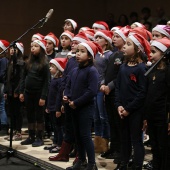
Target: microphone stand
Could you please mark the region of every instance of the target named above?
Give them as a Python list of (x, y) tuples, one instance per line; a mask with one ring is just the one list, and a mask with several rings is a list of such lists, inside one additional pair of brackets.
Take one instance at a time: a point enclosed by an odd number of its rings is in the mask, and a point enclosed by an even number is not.
[[(42, 23), (42, 25), (37, 28), (42, 28), (46, 19), (47, 18), (43, 18), (41, 19), (34, 25), (30, 28), (24, 33), (22, 35), (12, 42), (10, 44), (7, 48), (0, 53), (0, 55), (2, 54), (7, 50), (12, 47), (14, 47), (14, 55), (16, 55), (15, 49), (16, 47), (16, 42), (17, 42), (30, 31), (34, 29), (39, 25)], [(7, 161), (11, 156), (14, 156), (16, 152), (12, 147), (13, 130), (13, 121), (11, 117), (11, 122), (10, 137), (10, 144), (9, 149), (5, 152), (0, 152), (0, 159), (5, 158), (3, 157), (7, 157)], [(0, 57), (0, 58), (4, 58), (2, 57), (4, 56)]]

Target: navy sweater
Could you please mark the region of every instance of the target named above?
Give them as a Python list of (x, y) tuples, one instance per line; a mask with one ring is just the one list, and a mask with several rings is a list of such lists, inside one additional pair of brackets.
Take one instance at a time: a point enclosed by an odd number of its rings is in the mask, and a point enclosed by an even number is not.
[(98, 72), (94, 66), (88, 66), (84, 67), (77, 67), (73, 70), (69, 80), (67, 84), (65, 89), (64, 94), (66, 96), (72, 101), (74, 101), (75, 106), (78, 107), (84, 106), (86, 105), (94, 102), (94, 97), (96, 96), (98, 88), (98, 84), (99, 76)]
[(129, 66), (125, 63), (121, 65), (117, 78), (115, 92), (115, 105), (116, 107), (123, 106), (125, 109), (126, 110), (131, 113), (136, 111), (144, 106), (144, 101), (146, 96), (147, 88), (147, 80), (144, 74), (146, 71), (146, 65), (143, 63), (138, 64), (135, 66)]

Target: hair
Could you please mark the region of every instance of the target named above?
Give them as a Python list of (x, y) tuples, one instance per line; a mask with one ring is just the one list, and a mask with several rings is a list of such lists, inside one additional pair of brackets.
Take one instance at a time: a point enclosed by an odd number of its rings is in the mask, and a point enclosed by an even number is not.
[(32, 53), (30, 54), (28, 60), (26, 62), (27, 68), (28, 70), (31, 69), (32, 66), (34, 62), (38, 60), (37, 64), (38, 70), (41, 70), (45, 64), (46, 65), (48, 63), (47, 58), (45, 52), (45, 51), (41, 46), (40, 49), (40, 54), (39, 52), (38, 56), (35, 57)]
[(107, 41), (106, 49), (104, 50), (108, 50), (112, 51), (113, 49), (113, 47), (111, 43)]
[(88, 57), (90, 57), (89, 61), (89, 65), (94, 65), (94, 60), (92, 55), (87, 49), (87, 53)]

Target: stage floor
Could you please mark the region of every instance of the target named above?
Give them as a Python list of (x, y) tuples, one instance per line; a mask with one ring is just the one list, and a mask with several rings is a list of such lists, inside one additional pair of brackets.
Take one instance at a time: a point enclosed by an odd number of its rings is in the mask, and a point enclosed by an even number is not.
[[(53, 162), (48, 160), (48, 157), (57, 154), (55, 153), (53, 154), (48, 152), (48, 151), (43, 149), (45, 145), (48, 145), (52, 143), (53, 142), (49, 139), (44, 139), (44, 146), (38, 147), (33, 147), (30, 145), (24, 145), (26, 146), (20, 145), (20, 142), (22, 141), (13, 141), (12, 143), (12, 147), (15, 151), (16, 149), (16, 157), (20, 158), (21, 159), (26, 160), (44, 169), (49, 170), (60, 170), (67, 169), (65, 168), (71, 166), (74, 159), (75, 158), (71, 158), (69, 162)], [(113, 170), (116, 166), (116, 164), (114, 164), (112, 159), (107, 159), (101, 158), (99, 154), (96, 154), (96, 161), (98, 169), (99, 170)], [(4, 150), (8, 148), (6, 147), (9, 147), (10, 142), (4, 139), (5, 136), (0, 136), (0, 145), (5, 148), (3, 148)], [(146, 150), (145, 161), (147, 161), (151, 159), (150, 148), (146, 147)], [(24, 133), (24, 131), (27, 129), (22, 129), (23, 131), (23, 140), (27, 138), (27, 134)], [(3, 170), (1, 167), (0, 169)], [(1, 159), (0, 161), (1, 163)]]

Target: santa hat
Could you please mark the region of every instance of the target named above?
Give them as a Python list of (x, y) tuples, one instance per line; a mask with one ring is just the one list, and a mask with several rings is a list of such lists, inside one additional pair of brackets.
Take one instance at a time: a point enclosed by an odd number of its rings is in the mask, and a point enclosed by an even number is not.
[(131, 28), (131, 27), (127, 25), (128, 26), (125, 26), (120, 29), (115, 31), (114, 33), (120, 34), (118, 35), (122, 37), (121, 38), (125, 41), (126, 41), (126, 37), (127, 37)]
[(165, 35), (166, 37), (170, 38), (170, 26), (166, 25), (158, 25), (152, 29), (152, 31), (156, 31), (160, 33)]
[(94, 35), (95, 33), (93, 29), (88, 29), (84, 31), (84, 32), (89, 39), (93, 41), (94, 41)]
[(0, 40), (0, 48), (2, 48), (2, 50), (6, 50), (6, 49), (10, 44), (8, 41), (4, 40)]
[(54, 44), (56, 46), (60, 45), (59, 44), (59, 40), (58, 39), (54, 34), (54, 33), (51, 32), (45, 36), (44, 39), (47, 40), (51, 40)]
[(152, 35), (151, 32), (150, 32), (144, 28), (142, 27), (137, 27), (135, 28), (130, 30), (129, 34), (131, 34), (136, 33), (141, 35), (146, 39), (149, 41), (152, 39)]
[(84, 46), (87, 50), (88, 52), (89, 50), (89, 52), (93, 57), (93, 59), (98, 52), (102, 54), (103, 54), (102, 48), (96, 43), (91, 41), (86, 41), (88, 42), (83, 42), (78, 45), (80, 45)]
[(114, 26), (116, 27), (112, 27), (111, 30), (112, 31), (116, 31), (121, 29), (123, 27), (121, 26)]
[(112, 43), (113, 32), (112, 31), (104, 30), (99, 30), (101, 31), (97, 31), (94, 36), (96, 38), (98, 36), (100, 36), (104, 38), (110, 43)]
[(131, 25), (136, 25), (138, 27), (145, 28), (146, 30), (146, 27), (142, 24), (139, 22), (135, 22)]
[(64, 35), (70, 38), (71, 42), (72, 40), (74, 36), (75, 35), (71, 32), (67, 30), (65, 31), (61, 34), (60, 38)]
[(85, 31), (91, 29), (88, 27), (81, 27), (80, 30)]
[(163, 37), (165, 38), (158, 39), (151, 41), (151, 46), (155, 46), (156, 47), (163, 52), (165, 52), (170, 46), (170, 41), (167, 37)]
[(74, 36), (73, 41), (75, 40), (81, 42), (83, 42), (90, 41), (84, 32), (79, 32), (78, 34)]
[(93, 29), (95, 27), (103, 30), (109, 30), (109, 27), (107, 23), (103, 21), (96, 21), (92, 26)]
[(141, 51), (142, 52), (146, 54), (149, 59), (150, 51), (150, 43), (142, 36), (138, 34), (133, 33), (135, 34), (131, 34), (127, 37), (129, 38), (133, 41), (134, 45), (135, 43), (137, 47), (138, 45), (138, 47)]
[(43, 40), (44, 38), (44, 36), (42, 34), (38, 33), (37, 33), (33, 35), (32, 38), (37, 38), (35, 39)]
[(75, 31), (76, 27), (77, 29), (77, 24), (74, 20), (70, 19), (66, 19), (65, 22), (70, 22), (72, 25)]
[(63, 72), (65, 68), (67, 62), (67, 58), (53, 58), (55, 59), (50, 60), (50, 64), (54, 64), (61, 72)]
[(20, 50), (23, 55), (24, 53), (24, 48), (23, 43), (19, 42), (17, 42), (16, 45), (19, 50)]
[(39, 39), (35, 40), (34, 39), (33, 43), (37, 43), (39, 45), (46, 51), (46, 41), (44, 40), (37, 40)]

